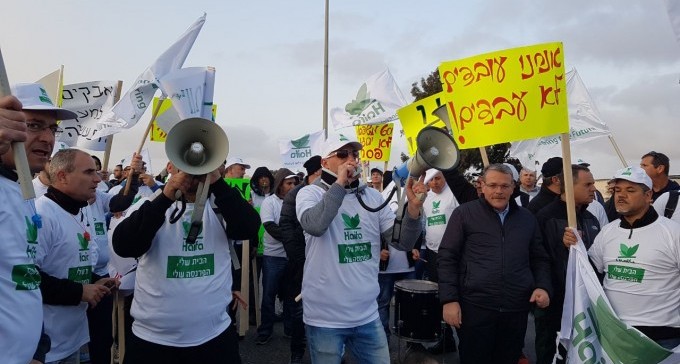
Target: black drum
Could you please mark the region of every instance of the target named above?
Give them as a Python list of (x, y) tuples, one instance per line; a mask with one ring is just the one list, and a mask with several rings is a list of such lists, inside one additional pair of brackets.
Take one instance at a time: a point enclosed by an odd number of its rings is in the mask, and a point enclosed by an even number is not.
[(415, 342), (438, 342), (441, 336), (442, 307), (439, 301), (438, 292), (438, 284), (430, 281), (411, 279), (413, 280), (404, 280), (395, 282), (395, 302), (394, 331), (396, 335), (408, 341)]

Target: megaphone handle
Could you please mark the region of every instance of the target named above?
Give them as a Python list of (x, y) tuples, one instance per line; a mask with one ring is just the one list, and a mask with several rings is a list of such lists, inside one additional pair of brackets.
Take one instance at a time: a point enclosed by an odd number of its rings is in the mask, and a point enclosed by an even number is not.
[[(197, 237), (200, 231), (200, 227), (202, 226), (202, 219), (205, 208), (208, 195), (209, 188), (203, 180), (198, 186), (196, 200), (194, 204), (194, 209), (192, 213), (191, 220), (191, 228), (187, 238), (187, 243), (191, 244), (195, 243)], [(188, 240), (190, 237), (193, 237), (193, 241)], [(196, 234), (192, 236), (192, 231)], [(208, 177), (206, 174), (206, 180)]]

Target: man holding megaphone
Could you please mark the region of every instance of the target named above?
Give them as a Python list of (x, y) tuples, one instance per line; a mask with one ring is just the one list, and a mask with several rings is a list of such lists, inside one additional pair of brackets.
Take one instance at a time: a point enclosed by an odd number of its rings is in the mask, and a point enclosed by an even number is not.
[[(240, 363), (237, 332), (226, 310), (232, 302), (231, 290), (232, 286), (231, 261), (227, 236), (232, 239), (246, 239), (257, 234), (260, 224), (259, 215), (237, 190), (229, 187), (221, 177), (218, 169), (226, 155), (226, 137), (220, 127), (205, 120), (188, 119), (177, 124), (169, 133), (165, 148), (169, 158), (167, 169), (171, 176), (164, 187), (149, 198), (143, 198), (131, 207), (126, 217), (113, 231), (113, 248), (120, 256), (138, 258), (135, 292), (131, 313), (135, 320), (132, 327), (133, 336), (127, 340), (125, 363)], [(213, 194), (215, 203), (226, 223), (226, 235), (213, 209), (201, 207), (209, 193)], [(191, 231), (197, 226), (196, 239), (190, 239)], [(182, 128), (188, 127), (193, 129), (191, 134)], [(214, 138), (219, 133), (225, 138)], [(195, 210), (201, 212), (196, 219)]]
[[(384, 201), (379, 191), (361, 184), (358, 158), (362, 145), (341, 135), (330, 136), (323, 146), (322, 159), (322, 175), (310, 185), (302, 188), (296, 198), (296, 214), (306, 234), (306, 262), (304, 268), (302, 287), (303, 318), (313, 363), (340, 363), (346, 344), (356, 357), (370, 363), (390, 363), (390, 358), (386, 336), (379, 317), (376, 299), (379, 292), (378, 276), (381, 235), (391, 242), (395, 215), (389, 207), (384, 206), (374, 213), (361, 206), (360, 198), (367, 206), (379, 206)], [(401, 224), (401, 238), (394, 242), (400, 250), (410, 251), (421, 231), (420, 209), (423, 203), (415, 194), (427, 192), (423, 182), (409, 179), (406, 188), (408, 200), (407, 211)]]

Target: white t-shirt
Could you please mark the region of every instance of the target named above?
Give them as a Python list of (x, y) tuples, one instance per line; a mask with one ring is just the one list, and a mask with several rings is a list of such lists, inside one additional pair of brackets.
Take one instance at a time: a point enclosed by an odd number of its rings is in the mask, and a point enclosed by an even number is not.
[(437, 252), (453, 210), (460, 205), (447, 184), (441, 193), (437, 194), (431, 190), (428, 193), (423, 205), (426, 233), (425, 237), (427, 249)]
[[(260, 215), (262, 223), (270, 222), (279, 223), (283, 200), (275, 194), (272, 194), (264, 199), (261, 206)], [(288, 258), (287, 256), (282, 243), (271, 236), (265, 229), (263, 238), (264, 242), (264, 248), (263, 255), (267, 256)]]
[(32, 180), (33, 187), (35, 192), (36, 198), (43, 196), (47, 191), (49, 185), (45, 185), (37, 176)]
[(96, 263), (93, 269), (95, 274), (102, 276), (109, 274), (107, 267), (110, 257), (108, 242), (108, 234), (106, 224), (106, 214), (110, 212), (109, 205), (111, 199), (114, 195), (109, 194), (96, 190), (96, 198), (94, 202), (83, 209), (83, 211), (87, 216), (92, 225), (94, 233), (93, 239), (97, 246), (95, 259)]
[[(653, 207), (659, 216), (664, 216), (666, 205), (669, 199), (669, 192), (665, 192), (658, 197), (653, 203)], [(680, 213), (677, 212), (680, 211), (680, 201), (676, 206), (675, 210), (670, 220), (680, 223)]]
[[(305, 323), (313, 326), (332, 328), (348, 328), (360, 326), (377, 319), (378, 315), (376, 298), (379, 292), (379, 286), (377, 278), (379, 268), (380, 236), (381, 232), (388, 230), (393, 224), (395, 216), (387, 206), (376, 213), (367, 211), (360, 206), (354, 194), (346, 194), (337, 214), (324, 234), (318, 237), (305, 233), (306, 245), (306, 259), (304, 268), (302, 288), (303, 318)], [(303, 213), (320, 202), (326, 192), (316, 184), (302, 187), (296, 198), (296, 214), (299, 220)], [(384, 201), (377, 189), (365, 188), (362, 197), (363, 201), (370, 206), (377, 206)]]
[[(388, 265), (384, 271), (379, 271), (379, 274), (404, 273), (407, 272), (414, 271), (415, 267), (409, 267), (409, 263), (406, 255), (412, 253), (410, 252), (401, 251), (395, 248), (390, 244), (388, 244), (389, 256)], [(396, 210), (398, 209), (398, 204), (396, 192), (394, 193), (388, 205), (392, 211), (396, 214)], [(380, 193), (385, 200), (390, 194), (394, 186), (394, 182), (390, 182), (386, 188)], [(405, 194), (404, 190), (401, 191)]]
[[(92, 243), (91, 238), (94, 234), (91, 223), (88, 228), (88, 221), (85, 215), (80, 213), (75, 216), (66, 211), (45, 195), (36, 200), (36, 209), (42, 217), (43, 227), (38, 230), (39, 243), (36, 258), (36, 265), (45, 273), (51, 276), (62, 279), (67, 278), (72, 281), (83, 284), (89, 284), (91, 280), (92, 267), (94, 263), (92, 250), (97, 245)], [(76, 351), (83, 345), (89, 341), (89, 334), (86, 313), (87, 303), (83, 302), (76, 306), (54, 305), (43, 304), (45, 332), (51, 337), (51, 348), (46, 357), (47, 362), (63, 359)], [(86, 240), (88, 232), (90, 241)]]
[(21, 364), (28, 363), (32, 358), (39, 341), (43, 319), (42, 298), (39, 288), (40, 277), (34, 263), (39, 242), (36, 228), (31, 219), (33, 214), (28, 205), (23, 199), (18, 184), (0, 175), (0, 225), (3, 229), (2, 240), (2, 253), (0, 259), (0, 363)]
[[(185, 240), (191, 225), (191, 217), (194, 207), (194, 203), (187, 203), (185, 212), (180, 220), (173, 225), (168, 222), (173, 211), (173, 207), (167, 209), (165, 222), (157, 232), (149, 250), (139, 258), (136, 276), (134, 296), (131, 313), (135, 320), (132, 327), (134, 334), (144, 340), (162, 345), (177, 347), (187, 347), (200, 345), (214, 338), (227, 329), (231, 321), (227, 313), (227, 308), (231, 301), (231, 261), (226, 235), (212, 209), (206, 208), (203, 215), (203, 228), (194, 244), (187, 244)], [(144, 198), (128, 209), (128, 216), (138, 209), (148, 199)]]
[(656, 221), (649, 225), (633, 229), (632, 234), (630, 229), (621, 228), (617, 220), (605, 226), (595, 239), (589, 251), (589, 255), (597, 270), (606, 274), (603, 287), (613, 308), (623, 322), (635, 326), (659, 326), (680, 327), (680, 225), (660, 216)]
[(598, 202), (595, 200), (587, 206), (587, 211), (588, 211), (596, 217), (600, 225), (600, 227), (603, 227), (609, 223), (609, 219), (608, 219), (606, 211), (602, 205)]

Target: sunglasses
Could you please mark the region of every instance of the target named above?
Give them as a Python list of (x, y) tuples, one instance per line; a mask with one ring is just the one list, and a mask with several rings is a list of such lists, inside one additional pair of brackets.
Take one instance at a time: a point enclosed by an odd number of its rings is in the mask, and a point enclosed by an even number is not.
[(351, 154), (353, 158), (357, 159), (360, 155), (359, 151), (350, 149), (342, 149), (334, 152), (330, 153), (328, 157), (332, 157), (335, 156), (339, 158), (339, 159), (343, 159), (347, 158)]

